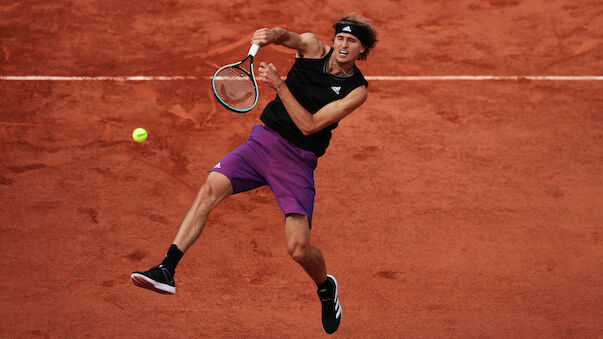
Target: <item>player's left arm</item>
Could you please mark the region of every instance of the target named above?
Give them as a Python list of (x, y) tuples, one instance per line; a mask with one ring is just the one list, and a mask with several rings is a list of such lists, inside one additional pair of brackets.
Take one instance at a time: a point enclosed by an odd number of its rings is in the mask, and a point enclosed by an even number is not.
[(286, 109), (293, 121), (301, 132), (306, 136), (318, 132), (326, 127), (343, 119), (365, 102), (368, 92), (366, 86), (361, 86), (355, 89), (343, 98), (332, 102), (326, 105), (314, 114), (309, 113), (294, 97), (285, 84), (284, 84), (276, 90)]
[(314, 114), (312, 114), (303, 107), (292, 94), (285, 83), (281, 79), (277, 69), (273, 64), (267, 64), (263, 61), (258, 68), (259, 74), (258, 78), (264, 82), (269, 86), (276, 89), (279, 96), (292, 120), (301, 132), (306, 136), (317, 132), (334, 123), (338, 122), (347, 116), (366, 101), (368, 94), (366, 86), (360, 86), (352, 91), (343, 98), (332, 102), (326, 105)]

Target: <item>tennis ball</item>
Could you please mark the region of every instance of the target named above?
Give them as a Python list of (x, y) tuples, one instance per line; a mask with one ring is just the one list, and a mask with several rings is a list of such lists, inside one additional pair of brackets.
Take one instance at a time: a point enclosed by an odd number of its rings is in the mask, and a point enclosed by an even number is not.
[(148, 134), (146, 130), (142, 128), (136, 128), (132, 133), (132, 138), (137, 142), (144, 142), (147, 138)]

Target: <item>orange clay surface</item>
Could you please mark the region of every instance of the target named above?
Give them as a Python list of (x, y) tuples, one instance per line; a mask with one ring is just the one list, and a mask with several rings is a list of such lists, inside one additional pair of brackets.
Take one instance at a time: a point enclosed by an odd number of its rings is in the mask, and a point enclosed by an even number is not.
[[(221, 108), (211, 94), (209, 78), (219, 66), (242, 58), (255, 28), (281, 26), (297, 32), (312, 31), (329, 43), (332, 21), (351, 10), (371, 18), (380, 33), (380, 44), (360, 67), (366, 76), (436, 75), (603, 75), (603, 6), (595, 0), (328, 1), (224, 1), (160, 0), (22, 1), (0, 1), (0, 75), (121, 76), (147, 75), (192, 76), (198, 81), (0, 81), (0, 244), (3, 277), (0, 281), (0, 333), (7, 337), (321, 337), (320, 307), (313, 283), (285, 250), (283, 217), (268, 188), (230, 197), (214, 211), (203, 234), (182, 260), (176, 274), (177, 294), (167, 297), (133, 286), (129, 274), (160, 263), (209, 168), (245, 140), (274, 91), (261, 85), (259, 107), (241, 116)], [(344, 321), (336, 335), (343, 338), (524, 337), (603, 337), (603, 84), (599, 81), (520, 81), (370, 81), (368, 102), (341, 123), (316, 172), (317, 194), (312, 241), (325, 255), (329, 272), (339, 280)], [(261, 48), (255, 62), (271, 61), (286, 75), (295, 53), (277, 46)], [(146, 127), (150, 137), (137, 145), (129, 136), (135, 127)]]

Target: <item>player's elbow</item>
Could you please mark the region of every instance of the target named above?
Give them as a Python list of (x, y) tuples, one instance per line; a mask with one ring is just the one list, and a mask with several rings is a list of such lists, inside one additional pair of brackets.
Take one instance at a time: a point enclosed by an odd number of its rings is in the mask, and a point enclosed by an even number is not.
[(305, 128), (304, 128), (300, 129), (300, 130), (304, 136), (308, 136), (315, 133), (316, 131), (313, 129)]
[(304, 136), (308, 136), (316, 132), (316, 125), (314, 120), (312, 116), (301, 119), (295, 119), (295, 124), (298, 129), (303, 135)]
[(317, 132), (321, 129), (319, 125), (317, 125), (313, 120), (312, 122), (308, 122), (308, 123), (303, 125), (299, 128), (300, 130), (304, 136), (308, 136)]

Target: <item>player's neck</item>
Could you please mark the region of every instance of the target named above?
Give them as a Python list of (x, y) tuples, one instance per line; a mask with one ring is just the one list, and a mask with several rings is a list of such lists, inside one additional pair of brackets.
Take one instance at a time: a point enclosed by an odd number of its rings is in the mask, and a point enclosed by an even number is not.
[(350, 77), (354, 75), (355, 71), (355, 64), (356, 63), (352, 62), (341, 64), (336, 60), (336, 57), (331, 57), (329, 61), (329, 72), (330, 74), (342, 77)]
[(334, 61), (330, 61), (329, 70), (330, 74), (342, 77), (349, 77), (353, 76), (355, 72), (354, 65), (352, 62), (351, 67), (346, 65), (340, 65), (335, 59)]

